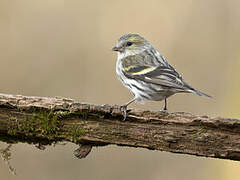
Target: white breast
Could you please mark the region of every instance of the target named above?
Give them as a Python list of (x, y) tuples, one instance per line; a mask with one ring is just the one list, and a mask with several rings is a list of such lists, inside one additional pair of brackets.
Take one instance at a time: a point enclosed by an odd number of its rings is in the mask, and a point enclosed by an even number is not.
[[(119, 53), (116, 65), (116, 71), (118, 79), (122, 82), (124, 86), (130, 90), (134, 95), (137, 101), (140, 102), (144, 99), (143, 96), (146, 97), (148, 97), (148, 95), (142, 91), (141, 91), (138, 89), (142, 87), (139, 86), (139, 84), (136, 80), (125, 78), (127, 77), (123, 74), (122, 69), (122, 60), (121, 62), (122, 58), (123, 58), (129, 55), (130, 54), (127, 54)], [(137, 87), (139, 88), (136, 88)]]

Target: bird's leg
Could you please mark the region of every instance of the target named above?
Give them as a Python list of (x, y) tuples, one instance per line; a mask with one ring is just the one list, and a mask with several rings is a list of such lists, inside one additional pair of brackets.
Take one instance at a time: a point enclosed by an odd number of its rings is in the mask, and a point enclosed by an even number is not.
[(165, 98), (165, 100), (164, 111), (168, 112), (167, 111), (167, 98)]
[(131, 103), (135, 101), (135, 98), (126, 103), (120, 106), (121, 110), (123, 113), (123, 118), (124, 116), (123, 121), (127, 120), (126, 119), (128, 110), (127, 112), (127, 106), (131, 104)]
[(165, 98), (165, 102), (164, 109), (163, 110), (159, 110), (161, 111), (159, 112), (168, 113), (167, 106), (167, 98)]

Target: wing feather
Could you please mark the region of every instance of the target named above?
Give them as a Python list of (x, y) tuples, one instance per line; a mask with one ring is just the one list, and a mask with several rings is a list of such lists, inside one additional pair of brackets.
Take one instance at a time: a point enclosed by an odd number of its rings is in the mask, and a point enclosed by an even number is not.
[(185, 90), (191, 88), (187, 83), (185, 83), (180, 74), (176, 72), (176, 71), (172, 66), (168, 64), (166, 60), (164, 58), (164, 64), (163, 61), (158, 60), (164, 57), (159, 57), (159, 53), (154, 53), (150, 51), (144, 51), (144, 53), (139, 54), (131, 56), (128, 56), (123, 59), (122, 60), (122, 69), (125, 76), (131, 79), (141, 80), (141, 81), (154, 84), (165, 86), (169, 88), (176, 88), (180, 90)]
[(129, 78), (140, 80), (145, 82), (159, 85), (166, 86), (170, 88), (185, 89), (187, 88), (186, 84), (183, 80), (181, 76), (173, 69), (165, 66), (152, 67), (146, 66), (137, 66), (133, 67), (127, 71), (122, 72)]

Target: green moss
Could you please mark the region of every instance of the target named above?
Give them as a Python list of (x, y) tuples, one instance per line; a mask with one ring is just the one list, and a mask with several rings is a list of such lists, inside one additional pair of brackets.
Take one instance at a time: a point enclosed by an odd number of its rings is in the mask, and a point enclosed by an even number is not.
[(10, 116), (9, 120), (10, 119), (12, 121), (16, 122), (17, 120), (17, 118), (13, 116)]
[(32, 138), (39, 138), (46, 139), (50, 141), (58, 139), (59, 140), (64, 139), (68, 139), (73, 142), (79, 142), (85, 134), (89, 131), (90, 127), (82, 127), (82, 125), (74, 125), (68, 129), (66, 127), (65, 132), (59, 130), (61, 126), (61, 118), (65, 118), (69, 116), (70, 118), (79, 117), (76, 119), (89, 119), (104, 118), (104, 115), (86, 112), (74, 112), (62, 111), (64, 112), (59, 111), (53, 112), (55, 111), (48, 111), (44, 109), (38, 109), (24, 110), (19, 107), (19, 113), (18, 117), (12, 116), (8, 119), (10, 119), (8, 126), (8, 134), (16, 137), (17, 138), (27, 139)]
[(38, 111), (34, 110), (33, 114), (28, 114), (20, 110), (24, 115), (23, 119), (19, 120), (15, 117), (11, 116), (10, 118), (10, 122), (8, 125), (8, 133), (11, 135), (15, 135), (18, 133), (31, 134), (42, 135), (46, 135), (55, 136), (57, 133), (58, 128), (59, 130), (60, 121), (58, 121), (58, 115), (54, 114), (53, 110), (49, 112), (44, 110), (40, 110)]
[(31, 120), (27, 117), (26, 116), (24, 120), (20, 122), (21, 121), (18, 122), (17, 127), (20, 132), (29, 133), (33, 130), (31, 129), (33, 129)]
[(8, 134), (12, 135), (16, 135), (17, 134), (17, 130), (14, 128), (10, 126), (9, 128), (8, 126)]
[(71, 129), (70, 135), (71, 137), (71, 141), (75, 142), (75, 143), (80, 140), (81, 140), (81, 137), (86, 134), (87, 130), (83, 128), (79, 129), (79, 126), (77, 125), (73, 125)]
[(39, 125), (38, 131), (39, 130), (41, 134), (50, 135), (56, 134), (59, 127), (60, 122), (58, 120), (58, 116), (51, 111), (50, 112), (42, 111), (43, 112), (34, 113), (33, 116), (33, 121)]

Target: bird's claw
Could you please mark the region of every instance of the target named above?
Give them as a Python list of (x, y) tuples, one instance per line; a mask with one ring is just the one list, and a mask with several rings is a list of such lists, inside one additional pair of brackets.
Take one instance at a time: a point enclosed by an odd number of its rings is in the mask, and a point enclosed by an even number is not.
[(163, 113), (168, 114), (168, 110), (159, 110), (159, 112)]
[(120, 107), (121, 112), (122, 110), (123, 116), (123, 121), (125, 121), (127, 116), (127, 106), (123, 105), (121, 106)]
[(125, 121), (127, 116), (127, 113), (131, 111), (130, 109), (128, 110), (127, 111), (127, 106), (125, 105), (121, 105), (120, 108), (121, 112), (122, 110), (123, 116), (123, 121)]

